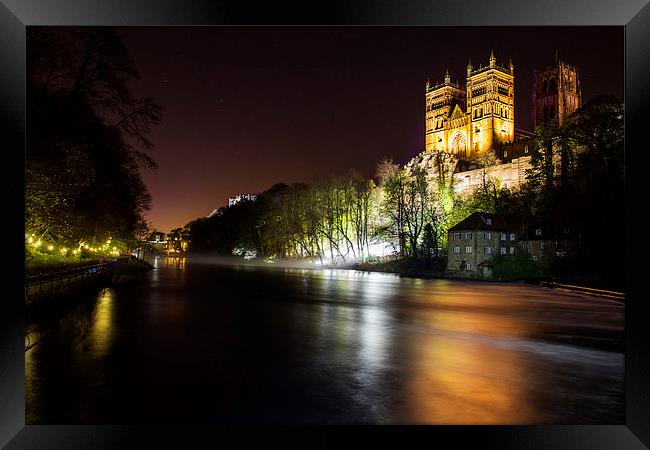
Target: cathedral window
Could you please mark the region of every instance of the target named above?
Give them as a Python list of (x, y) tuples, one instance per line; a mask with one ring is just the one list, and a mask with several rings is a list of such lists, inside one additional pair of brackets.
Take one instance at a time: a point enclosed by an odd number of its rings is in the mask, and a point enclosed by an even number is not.
[(459, 157), (466, 157), (466, 143), (464, 135), (459, 132), (454, 135), (451, 144), (451, 149), (452, 153)]

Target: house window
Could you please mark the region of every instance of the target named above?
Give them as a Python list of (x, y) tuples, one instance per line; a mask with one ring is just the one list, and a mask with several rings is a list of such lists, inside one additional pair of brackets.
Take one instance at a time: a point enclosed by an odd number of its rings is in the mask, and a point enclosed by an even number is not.
[(500, 247), (500, 254), (502, 255), (506, 255), (506, 251), (507, 251), (506, 247)]
[(460, 246), (455, 246), (453, 249), (453, 253), (456, 254), (460, 254)]
[(515, 248), (514, 247), (510, 247), (509, 249), (510, 253), (510, 255), (514, 255), (515, 251)]
[(487, 240), (491, 240), (491, 234), (490, 232), (486, 232), (485, 234), (484, 232), (484, 239)]
[(472, 233), (470, 232), (466, 232), (465, 235), (465, 239), (472, 239)]
[(542, 229), (541, 228), (537, 228), (535, 231), (535, 233), (537, 236), (541, 236), (542, 232)]
[(472, 252), (472, 246), (466, 246), (465, 249), (465, 253), (467, 254), (471, 254)]
[(507, 240), (507, 236), (506, 233), (500, 233), (500, 239), (501, 241), (505, 241)]
[(539, 260), (537, 259), (539, 258), (535, 255), (531, 258), (535, 261)]
[(503, 154), (504, 158), (508, 156), (508, 153), (506, 148), (503, 152)]
[(454, 233), (454, 240), (460, 240), (461, 238), (461, 233)]
[(490, 254), (492, 253), (492, 249), (491, 246), (485, 246), (484, 249), (484, 253), (486, 254)]
[(544, 241), (541, 241), (540, 244), (540, 250), (544, 250)]
[(527, 154), (528, 152), (528, 144), (525, 144), (524, 149), (524, 153)]
[(510, 240), (513, 241), (515, 240), (515, 233), (511, 233), (510, 236)]
[(486, 218), (486, 223), (487, 225), (491, 225), (492, 223), (491, 218)]
[(472, 269), (472, 265), (471, 263), (467, 263), (466, 265), (466, 269), (467, 271), (471, 271)]

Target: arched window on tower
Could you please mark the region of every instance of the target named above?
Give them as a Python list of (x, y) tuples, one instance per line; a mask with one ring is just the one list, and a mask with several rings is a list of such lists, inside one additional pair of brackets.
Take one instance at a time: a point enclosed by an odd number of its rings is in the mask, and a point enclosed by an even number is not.
[(548, 85), (547, 80), (544, 80), (543, 83), (543, 92), (548, 92)]
[(460, 158), (466, 158), (466, 142), (465, 138), (463, 134), (458, 131), (454, 136), (452, 140), (451, 147), (451, 152), (455, 155)]
[(555, 92), (556, 88), (556, 80), (555, 78), (551, 78), (550, 85), (550, 90), (551, 92)]

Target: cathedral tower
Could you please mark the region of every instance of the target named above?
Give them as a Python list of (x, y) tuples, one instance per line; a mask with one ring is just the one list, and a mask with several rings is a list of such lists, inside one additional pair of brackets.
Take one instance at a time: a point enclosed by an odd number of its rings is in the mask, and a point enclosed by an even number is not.
[(452, 83), (448, 71), (445, 75), (444, 82), (433, 86), (427, 82), (425, 93), (425, 151), (443, 150), (453, 154), (460, 158), (467, 159), (506, 143), (514, 142), (514, 67), (511, 61), (507, 68), (497, 64), (496, 57), (491, 53), (488, 66), (475, 68), (470, 63), (467, 67), (467, 76), (466, 87)]
[(446, 132), (449, 128), (449, 121), (453, 114), (465, 116), (466, 100), (465, 89), (461, 86), (452, 82), (448, 70), (445, 74), (444, 82), (436, 85), (432, 85), (427, 82), (425, 93), (425, 147), (426, 151), (440, 150), (447, 149), (448, 145)]
[(578, 109), (581, 105), (581, 91), (578, 71), (575, 67), (557, 59), (555, 64), (540, 70), (535, 69), (534, 74), (533, 107), (533, 126), (535, 127), (550, 120), (555, 120), (560, 126), (566, 117)]
[(484, 152), (494, 148), (500, 144), (513, 142), (514, 138), (514, 67), (511, 61), (507, 68), (498, 65), (492, 51), (488, 66), (475, 69), (469, 64), (467, 70), (467, 111), (471, 118), (470, 134), (471, 150), (472, 155)]

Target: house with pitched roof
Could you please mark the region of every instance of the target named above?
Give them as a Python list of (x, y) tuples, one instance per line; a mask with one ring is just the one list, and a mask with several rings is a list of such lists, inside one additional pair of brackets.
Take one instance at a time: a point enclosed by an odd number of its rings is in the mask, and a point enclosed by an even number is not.
[(503, 215), (481, 212), (475, 212), (449, 229), (448, 240), (447, 275), (451, 277), (482, 279), (488, 279), (492, 278), (491, 264), (495, 255), (515, 255), (518, 250), (518, 230), (513, 219)]

